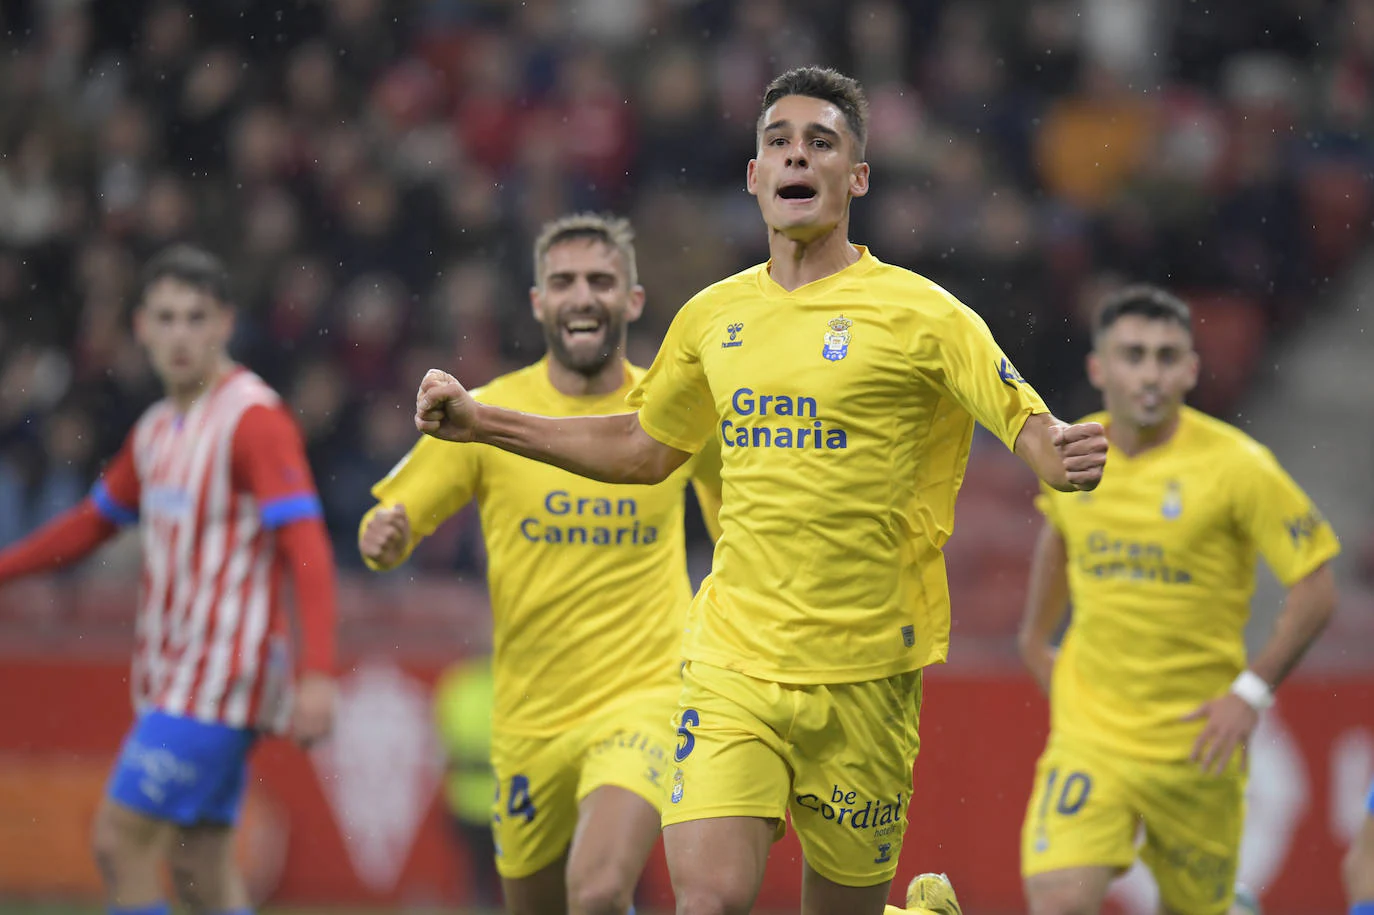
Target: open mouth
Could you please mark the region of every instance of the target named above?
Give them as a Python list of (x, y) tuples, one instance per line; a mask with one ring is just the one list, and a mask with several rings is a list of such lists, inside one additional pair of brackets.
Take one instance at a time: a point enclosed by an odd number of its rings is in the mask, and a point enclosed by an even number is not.
[(810, 186), (802, 183), (790, 183), (779, 186), (778, 195), (781, 199), (792, 200), (808, 200), (813, 199), (816, 195), (816, 190)]
[(605, 326), (604, 322), (596, 318), (585, 317), (570, 320), (563, 322), (562, 329), (565, 336), (571, 341), (588, 340), (594, 339), (600, 336)]

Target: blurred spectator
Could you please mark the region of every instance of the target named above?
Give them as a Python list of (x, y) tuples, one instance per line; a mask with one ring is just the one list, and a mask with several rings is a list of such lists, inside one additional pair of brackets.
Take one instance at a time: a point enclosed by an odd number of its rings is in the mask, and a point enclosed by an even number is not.
[(496, 782), (491, 763), (493, 684), (490, 657), (477, 657), (455, 663), (445, 670), (436, 684), (434, 700), (435, 723), (445, 755), (446, 771), (444, 795), (453, 831), (465, 853), (470, 879), (464, 904), (484, 909), (495, 908), (500, 902), (500, 883), (495, 867), (495, 847), (492, 829), (492, 799), (496, 794)]
[[(289, 395), (301, 414), (334, 535), (347, 558), (368, 488), (414, 441), (407, 406), (422, 368), (442, 363), (474, 385), (536, 355), (543, 342), (528, 310), (529, 244), (541, 221), (572, 208), (613, 208), (634, 218), (648, 305), (630, 340), (634, 360), (648, 363), (674, 311), (702, 286), (767, 256), (753, 201), (742, 191), (762, 87), (782, 68), (815, 63), (845, 67), (867, 83), (874, 194), (854, 204), (855, 239), (947, 286), (986, 318), (1021, 369), (1064, 412), (1087, 402), (1079, 369), (1089, 313), (1103, 283), (1156, 279), (1186, 291), (1213, 319), (1199, 344), (1243, 348), (1204, 393), (1209, 407), (1234, 407), (1266, 342), (1313, 308), (1313, 292), (1348, 264), (1370, 232), (1374, 76), (1374, 4), (1230, 0), (1171, 6), (1145, 0), (1032, 0), (1022, 3), (777, 0), (641, 3), (626, 0), (404, 3), (364, 0), (191, 4), (177, 0), (130, 0), (116, 4), (17, 2), (0, 67), (0, 540), (84, 489), (152, 391), (127, 321), (139, 264), (160, 245), (186, 237), (214, 246), (233, 265), (238, 314), (237, 354)], [(473, 567), (481, 561), (464, 520), (415, 559), (433, 568)], [(91, 392), (75, 413), (65, 396), (70, 378)]]

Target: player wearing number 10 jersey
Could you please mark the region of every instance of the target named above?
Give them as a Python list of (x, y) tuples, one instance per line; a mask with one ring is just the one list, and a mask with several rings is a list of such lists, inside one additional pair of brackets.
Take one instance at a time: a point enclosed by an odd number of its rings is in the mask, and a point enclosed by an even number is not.
[[(1098, 320), (1088, 373), (1105, 398), (1106, 413), (1091, 417), (1107, 425), (1112, 471), (1092, 494), (1043, 493), (1038, 502), (1047, 519), (1037, 549), (1022, 636), (1023, 656), (1051, 698), (1051, 729), (1023, 824), (1022, 863), (1032, 915), (1097, 912), (1112, 879), (1135, 860), (1138, 825), (1145, 829), (1140, 855), (1156, 876), (1165, 911), (1182, 915), (1220, 915), (1231, 905), (1243, 820), (1244, 746), (1276, 687), (1324, 626), (1336, 602), (1329, 561), (1340, 549), (1331, 528), (1268, 450), (1231, 426), (1181, 405), (1198, 374), (1187, 305), (1161, 289), (1132, 286), (1106, 303)], [(1257, 553), (1290, 590), (1273, 635), (1247, 668), (1243, 630), (1249, 614)], [(1074, 615), (1057, 657), (1048, 645), (1070, 603)]]

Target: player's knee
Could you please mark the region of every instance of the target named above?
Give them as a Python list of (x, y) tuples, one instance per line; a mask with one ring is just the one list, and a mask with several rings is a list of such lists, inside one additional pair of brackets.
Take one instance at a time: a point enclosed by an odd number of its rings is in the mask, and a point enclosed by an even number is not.
[(616, 874), (604, 870), (587, 874), (570, 874), (568, 880), (569, 911), (575, 915), (626, 915), (633, 901), (633, 883), (628, 884)]
[(738, 893), (732, 893), (728, 886), (716, 887), (703, 886), (698, 889), (676, 890), (676, 915), (742, 915), (749, 912), (752, 904), (752, 899)]
[(134, 829), (114, 810), (105, 806), (97, 815), (93, 824), (91, 836), (91, 851), (98, 869), (107, 885), (114, 885), (121, 875), (140, 862), (154, 856), (155, 850), (152, 836), (144, 835), (146, 831)]

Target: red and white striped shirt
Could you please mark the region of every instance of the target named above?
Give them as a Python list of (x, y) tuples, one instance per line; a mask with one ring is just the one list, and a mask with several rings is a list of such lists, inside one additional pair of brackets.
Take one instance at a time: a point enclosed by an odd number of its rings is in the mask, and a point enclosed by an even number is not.
[[(237, 367), (182, 415), (169, 399), (156, 403), (144, 413), (92, 492), (92, 500), (102, 516), (119, 524), (140, 522), (144, 557), (131, 684), (135, 706), (237, 727), (282, 732), (287, 724), (293, 669), (289, 647), (289, 624), (283, 607), (277, 531), (285, 525), (322, 514), (298, 429), (274, 391), (252, 372)], [(303, 619), (305, 667), (332, 667), (332, 606), (327, 608), (331, 632), (313, 639)]]

